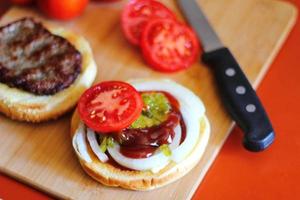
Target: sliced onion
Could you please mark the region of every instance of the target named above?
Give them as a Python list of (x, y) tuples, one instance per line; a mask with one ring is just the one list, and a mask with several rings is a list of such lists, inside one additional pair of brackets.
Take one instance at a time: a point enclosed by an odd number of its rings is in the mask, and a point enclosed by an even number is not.
[(77, 154), (83, 159), (87, 162), (92, 162), (92, 160), (88, 153), (86, 144), (85, 139), (85, 125), (81, 122), (79, 125), (78, 129), (76, 131), (72, 141), (73, 145), (74, 148)]
[(195, 146), (198, 140), (200, 131), (200, 119), (195, 117), (189, 117), (191, 112), (187, 107), (181, 106), (180, 110), (184, 120), (186, 127), (186, 137), (182, 144), (178, 147), (172, 151), (172, 160), (177, 163), (181, 162), (182, 160), (186, 158), (193, 149)]
[[(137, 159), (131, 158), (125, 156), (120, 152), (120, 148), (119, 144), (115, 143), (113, 147), (108, 148), (108, 151), (114, 160), (119, 164), (130, 169), (138, 170), (142, 171), (143, 170), (150, 170), (154, 172), (154, 173), (165, 167), (170, 161), (172, 157), (167, 156), (162, 152), (159, 150), (153, 155), (148, 158), (141, 158)], [(175, 135), (173, 140), (169, 147), (171, 150), (175, 149), (179, 146), (181, 138), (182, 133), (181, 126), (179, 125), (175, 127), (174, 132), (175, 130)]]
[(127, 157), (120, 153), (120, 148), (119, 144), (115, 143), (113, 147), (108, 147), (108, 151), (109, 153), (116, 162), (121, 165), (130, 169), (143, 171), (141, 170), (152, 170), (154, 173), (165, 167), (169, 162), (170, 161), (170, 157), (166, 157), (162, 152), (155, 154), (148, 158), (144, 158), (136, 159)]
[(200, 120), (205, 112), (205, 108), (201, 100), (192, 92), (186, 88), (172, 81), (164, 79), (160, 80), (146, 80), (140, 79), (142, 80), (137, 80), (129, 81), (129, 83), (133, 85), (138, 91), (165, 91), (171, 94), (178, 101), (179, 105), (179, 109), (183, 117), (186, 127), (186, 137), (182, 144), (177, 148), (172, 150), (172, 160), (178, 163), (185, 159), (195, 146), (197, 142), (199, 137), (200, 127)]
[(178, 147), (180, 144), (181, 139), (182, 135), (182, 130), (180, 124), (176, 126), (174, 130), (175, 134), (172, 142), (169, 146), (170, 149), (172, 150)]
[(103, 162), (107, 162), (108, 161), (108, 157), (105, 153), (101, 151), (98, 143), (96, 137), (95, 132), (89, 128), (87, 128), (87, 138), (89, 143), (92, 150), (98, 158), (99, 160)]
[(133, 80), (129, 80), (128, 82), (132, 85), (139, 91), (165, 91), (171, 94), (179, 103), (180, 104), (180, 108), (184, 105), (184, 106), (188, 106), (190, 110), (189, 110), (191, 114), (196, 116), (200, 118), (204, 115), (205, 111), (205, 108), (202, 102), (199, 97), (194, 94), (193, 92), (186, 88), (170, 80), (166, 79), (153, 80), (149, 79), (137, 79)]

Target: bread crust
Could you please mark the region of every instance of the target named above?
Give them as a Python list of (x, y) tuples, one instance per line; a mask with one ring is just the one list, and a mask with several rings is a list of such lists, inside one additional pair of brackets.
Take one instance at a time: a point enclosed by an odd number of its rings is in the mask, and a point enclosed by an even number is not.
[[(151, 171), (142, 171), (126, 170), (118, 168), (108, 163), (103, 163), (96, 157), (86, 141), (87, 152), (91, 159), (91, 162), (87, 161), (76, 149), (73, 142), (73, 147), (76, 153), (80, 163), (85, 172), (89, 175), (94, 179), (103, 184), (107, 186), (117, 187), (121, 187), (126, 189), (135, 190), (151, 190), (168, 184), (180, 178), (189, 172), (200, 160), (208, 142), (210, 131), (210, 125), (205, 115), (200, 120), (201, 131), (199, 139), (193, 151), (189, 154), (185, 160), (179, 163), (171, 162), (164, 168), (155, 174)], [(71, 125), (71, 135), (72, 141), (81, 122), (79, 115), (76, 110), (72, 116)]]
[(53, 95), (36, 95), (17, 88), (12, 88), (0, 82), (0, 111), (12, 119), (21, 121), (34, 122), (40, 122), (58, 118), (60, 116), (75, 106), (80, 96), (85, 90), (91, 86), (95, 79), (97, 71), (97, 67), (92, 55), (92, 51), (87, 41), (82, 37), (66, 30), (61, 28), (50, 28), (49, 30), (54, 34), (61, 36), (68, 40), (82, 55), (82, 67), (81, 72), (72, 85), (65, 89)]

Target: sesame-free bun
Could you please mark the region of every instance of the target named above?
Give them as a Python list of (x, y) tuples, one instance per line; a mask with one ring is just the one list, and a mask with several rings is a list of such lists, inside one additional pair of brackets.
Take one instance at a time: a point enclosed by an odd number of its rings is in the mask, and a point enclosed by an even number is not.
[(82, 55), (82, 67), (80, 73), (72, 85), (53, 95), (37, 95), (20, 89), (7, 86), (6, 84), (0, 83), (0, 112), (15, 120), (31, 122), (39, 122), (57, 118), (69, 110), (74, 107), (80, 96), (85, 90), (91, 86), (96, 76), (97, 70), (96, 64), (93, 58), (91, 47), (87, 41), (82, 37), (64, 29), (60, 28), (52, 28), (48, 30), (54, 34), (58, 35), (68, 40)]
[[(85, 144), (78, 144), (76, 139), (78, 131), (82, 131), (80, 127), (84, 123), (79, 119), (79, 114), (75, 111), (72, 118), (71, 125), (71, 136), (73, 143), (73, 147), (84, 171), (97, 181), (107, 186), (118, 187), (134, 190), (151, 190), (168, 184), (180, 178), (189, 172), (198, 162), (201, 158), (207, 145), (210, 133), (210, 125), (205, 115), (199, 119), (200, 130), (198, 140), (192, 151), (182, 162), (178, 163), (171, 161), (167, 166), (155, 173), (149, 170), (145, 171), (126, 170), (126, 169), (117, 167), (108, 163), (104, 163), (99, 160), (93, 152), (86, 139), (83, 140)], [(86, 146), (83, 149), (82, 145)]]

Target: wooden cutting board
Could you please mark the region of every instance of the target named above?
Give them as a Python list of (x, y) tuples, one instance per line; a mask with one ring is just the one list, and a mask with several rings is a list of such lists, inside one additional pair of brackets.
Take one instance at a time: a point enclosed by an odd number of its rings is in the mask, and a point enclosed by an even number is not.
[[(212, 126), (212, 131), (208, 147), (202, 159), (195, 169), (183, 178), (165, 187), (149, 192), (138, 192), (115, 188), (104, 187), (87, 176), (82, 170), (72, 149), (69, 131), (70, 113), (58, 120), (39, 124), (34, 124), (15, 122), (0, 114), (0, 171), (18, 179), (48, 193), (61, 198), (84, 199), (107, 199), (111, 200), (128, 199), (134, 200), (145, 199), (190, 199), (221, 148), (232, 127), (232, 122), (226, 113), (220, 100), (214, 82), (214, 78), (210, 69), (201, 64), (196, 64), (186, 71), (173, 74), (164, 74), (153, 71), (145, 64), (138, 49), (127, 43), (120, 30), (120, 11), (125, 2), (111, 4), (95, 4), (91, 3), (85, 13), (74, 21), (66, 22), (48, 21), (34, 10), (22, 8), (12, 8), (0, 21), (2, 25), (10, 21), (26, 16), (34, 16), (46, 22), (65, 27), (82, 35), (88, 39), (92, 46), (98, 67), (98, 74), (96, 82), (110, 79), (125, 80), (133, 78), (154, 77), (170, 78), (189, 88), (202, 98), (207, 108), (207, 114)], [(295, 21), (297, 13), (296, 9), (286, 2), (269, 0), (198, 0), (221, 38), (230, 48), (252, 83), (256, 88), (290, 31)], [(164, 3), (179, 14), (175, 1), (165, 0)]]

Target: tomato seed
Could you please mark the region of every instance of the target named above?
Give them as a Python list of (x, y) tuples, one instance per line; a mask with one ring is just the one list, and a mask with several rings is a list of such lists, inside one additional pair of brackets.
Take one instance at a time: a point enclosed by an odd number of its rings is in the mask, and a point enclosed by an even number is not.
[(120, 103), (120, 105), (123, 105), (127, 103), (128, 101), (128, 99), (122, 99)]
[(104, 116), (103, 115), (100, 119), (100, 123), (102, 123), (106, 121), (106, 117)]
[(115, 98), (113, 99), (117, 98), (118, 94), (119, 93), (115, 93), (112, 95), (112, 98)]

